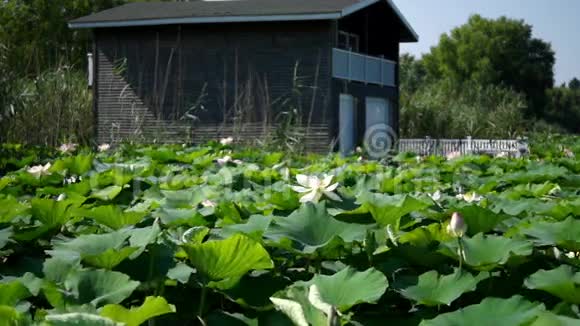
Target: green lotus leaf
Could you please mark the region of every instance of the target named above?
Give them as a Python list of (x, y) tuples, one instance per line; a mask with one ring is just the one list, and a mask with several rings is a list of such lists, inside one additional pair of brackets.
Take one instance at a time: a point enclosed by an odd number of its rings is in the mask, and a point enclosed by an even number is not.
[(575, 273), (569, 265), (562, 265), (557, 268), (550, 270), (541, 270), (529, 276), (525, 281), (525, 286), (530, 289), (535, 289), (545, 291), (569, 303), (580, 304), (580, 273)]
[(543, 312), (532, 324), (531, 322), (530, 326), (580, 326), (580, 319), (574, 319), (569, 317), (557, 315), (553, 313), (549, 312)]
[(183, 246), (191, 264), (207, 279), (208, 285), (223, 289), (227, 289), (232, 287), (248, 272), (252, 270), (257, 270), (270, 269), (274, 267), (273, 263), (267, 251), (257, 242), (241, 234), (238, 234), (224, 240), (217, 240), (210, 241), (200, 244), (187, 244)]
[(100, 206), (88, 209), (84, 208), (74, 211), (80, 216), (93, 219), (101, 224), (109, 227), (114, 230), (118, 230), (127, 226), (133, 225), (141, 221), (146, 214), (146, 212), (128, 211), (122, 211), (120, 207), (112, 205), (108, 205), (106, 206)]
[(48, 325), (53, 326), (123, 326), (124, 324), (115, 322), (108, 318), (103, 317), (87, 313), (69, 313), (65, 314), (51, 315), (46, 316), (46, 320)]
[(120, 194), (123, 189), (123, 187), (121, 186), (113, 185), (102, 189), (94, 190), (91, 195), (90, 197), (98, 199), (104, 201), (110, 201), (114, 199)]
[(326, 210), (325, 203), (323, 202), (315, 205), (309, 203), (302, 206), (287, 217), (275, 217), (272, 224), (268, 228), (265, 234), (265, 237), (278, 241), (286, 238), (294, 241), (294, 248), (305, 253), (312, 253), (318, 249), (323, 247), (330, 243), (334, 239), (339, 238), (346, 242), (358, 241), (362, 242), (365, 238), (368, 226), (364, 225), (347, 223), (336, 220), (329, 215)]
[(315, 275), (313, 279), (307, 282), (297, 282), (297, 286), (305, 286), (309, 287), (315, 284), (318, 289), (322, 301), (335, 307), (342, 311), (346, 311), (355, 305), (362, 303), (375, 303), (382, 297), (389, 285), (388, 281), (385, 275), (379, 271), (373, 268), (360, 272), (350, 266), (332, 275)]
[(0, 305), (0, 326), (26, 325), (26, 323), (22, 320), (24, 319), (20, 312), (13, 307), (12, 306), (4, 305)]
[(0, 306), (4, 305), (7, 306), (15, 306), (19, 302), (31, 296), (30, 292), (24, 284), (18, 279), (16, 279), (11, 281), (5, 282), (4, 281), (0, 282)]
[(541, 221), (533, 222), (529, 228), (523, 229), (520, 232), (526, 235), (536, 238), (538, 243), (541, 245), (556, 245), (562, 248), (574, 251), (580, 251), (580, 221), (571, 217), (561, 222), (553, 222)]
[(406, 215), (412, 212), (418, 212), (430, 206), (430, 204), (407, 195), (389, 195), (373, 193), (367, 193), (358, 198), (358, 199), (362, 204), (371, 214), (378, 223), (383, 226), (392, 225), (397, 231), (399, 228), (401, 218)]
[(94, 256), (100, 255), (110, 249), (118, 250), (124, 245), (130, 234), (123, 232), (110, 232), (112, 233), (98, 234), (91, 234), (81, 235), (69, 241), (63, 242), (57, 242), (53, 243), (53, 250), (47, 251), (49, 253), (54, 256), (69, 256), (74, 253), (78, 254), (79, 257)]
[(9, 223), (15, 218), (19, 216), (26, 215), (30, 209), (30, 205), (23, 203), (19, 201), (15, 198), (9, 195), (8, 197), (0, 199), (0, 223)]
[(122, 323), (127, 326), (138, 326), (151, 319), (159, 316), (175, 312), (175, 307), (167, 303), (167, 301), (162, 297), (147, 297), (142, 305), (138, 307), (132, 307), (128, 309), (116, 304), (107, 305), (103, 307), (100, 313), (101, 316), (106, 317), (114, 321)]
[(175, 226), (179, 225), (198, 226), (205, 226), (209, 224), (204, 217), (197, 208), (160, 208), (155, 212), (155, 216), (160, 218), (164, 225)]
[(59, 284), (64, 283), (67, 277), (71, 272), (79, 270), (81, 266), (80, 263), (80, 257), (69, 256), (61, 257), (63, 256), (58, 256), (49, 258), (44, 261), (42, 271), (46, 280)]
[(422, 305), (430, 306), (449, 305), (464, 293), (476, 290), (478, 283), (490, 276), (488, 273), (481, 273), (475, 277), (471, 274), (467, 272), (463, 272), (456, 270), (453, 274), (447, 275), (440, 275), (435, 271), (429, 271), (419, 276), (417, 284), (398, 290), (403, 296)]
[[(506, 264), (510, 258), (518, 256), (528, 256), (532, 254), (533, 246), (531, 242), (524, 240), (519, 240), (507, 238), (500, 236), (490, 235), (486, 236), (480, 233), (471, 238), (462, 238), (465, 255), (465, 263), (475, 269), (482, 271), (490, 271), (501, 265)], [(447, 255), (458, 259), (458, 245), (457, 241), (452, 241), (441, 244), (441, 252)]]
[(179, 263), (177, 264), (167, 272), (167, 277), (172, 280), (175, 280), (183, 284), (187, 284), (191, 276), (195, 271), (194, 269), (183, 263)]
[(125, 247), (120, 249), (115, 249), (111, 248), (101, 253), (94, 255), (81, 255), (82, 260), (88, 264), (94, 267), (110, 270), (117, 266), (126, 259), (128, 258), (140, 248), (132, 247)]
[(492, 211), (483, 207), (474, 205), (459, 207), (456, 211), (460, 213), (463, 217), (466, 224), (468, 225), (467, 234), (471, 236), (475, 235), (479, 233), (486, 233), (493, 230), (498, 224), (507, 218), (507, 216), (495, 213)]
[(56, 201), (51, 199), (33, 198), (31, 201), (31, 211), (34, 218), (35, 218), (45, 225), (50, 227), (54, 227), (65, 224), (69, 219), (73, 217), (74, 211), (80, 206), (81, 202), (77, 200), (70, 200), (66, 199), (61, 201)]
[(9, 228), (1, 229), (0, 232), (0, 249), (4, 248), (10, 241), (10, 237), (11, 238), (13, 234), (12, 229), (12, 227), (7, 227)]
[(529, 302), (519, 295), (508, 299), (492, 298), (486, 298), (480, 304), (471, 305), (457, 311), (442, 314), (431, 320), (425, 320), (421, 322), (420, 326), (438, 326), (461, 325), (482, 325), (482, 323), (486, 325), (502, 326), (525, 325), (534, 321), (545, 309), (543, 305)]
[(272, 216), (252, 215), (245, 224), (237, 224), (227, 225), (222, 228), (219, 233), (221, 237), (226, 237), (231, 236), (237, 233), (242, 233), (248, 235), (256, 240), (261, 239), (263, 233), (267, 230), (273, 220)]
[(65, 281), (65, 288), (75, 295), (78, 304), (90, 304), (97, 306), (108, 304), (117, 304), (129, 297), (140, 283), (132, 280), (127, 275), (118, 272), (101, 270), (83, 270), (70, 274)]
[(305, 286), (293, 286), (278, 295), (270, 298), (271, 301), (277, 309), (284, 314), (297, 326), (323, 326), (328, 325), (327, 320), (327, 316), (313, 305), (309, 299), (309, 289)]
[(54, 171), (65, 172), (65, 171), (69, 174), (74, 175), (81, 176), (88, 172), (92, 167), (94, 158), (92, 154), (79, 154), (79, 155), (61, 158), (55, 161), (52, 168)]

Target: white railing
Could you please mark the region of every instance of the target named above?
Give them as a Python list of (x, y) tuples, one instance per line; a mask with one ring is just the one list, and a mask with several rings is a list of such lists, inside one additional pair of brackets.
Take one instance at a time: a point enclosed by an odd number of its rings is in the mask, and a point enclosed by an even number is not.
[(370, 56), (345, 50), (333, 48), (333, 77), (343, 79), (394, 87), (396, 83), (395, 75), (397, 63), (383, 58)]
[(398, 146), (400, 152), (411, 152), (420, 155), (440, 155), (445, 156), (454, 153), (458, 153), (462, 155), (475, 154), (487, 154), (496, 155), (502, 153), (512, 156), (520, 156), (529, 153), (529, 145), (525, 139), (515, 139), (511, 140), (505, 139), (474, 139), (468, 137), (465, 139), (433, 139), (429, 138), (417, 139), (399, 139)]

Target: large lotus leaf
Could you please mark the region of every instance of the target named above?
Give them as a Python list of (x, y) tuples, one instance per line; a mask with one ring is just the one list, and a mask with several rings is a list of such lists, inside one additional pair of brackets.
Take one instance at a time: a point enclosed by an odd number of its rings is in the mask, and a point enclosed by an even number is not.
[(275, 307), (289, 318), (296, 326), (323, 326), (328, 325), (325, 313), (315, 307), (309, 298), (310, 297), (309, 288), (303, 285), (304, 286), (292, 286), (279, 295), (270, 298)]
[(70, 200), (66, 199), (61, 201), (57, 201), (52, 199), (32, 198), (31, 203), (31, 210), (33, 217), (37, 219), (45, 225), (52, 227), (65, 224), (72, 216), (76, 208), (82, 203), (77, 200)]
[(275, 217), (273, 222), (267, 230), (265, 236), (278, 241), (285, 238), (293, 240), (297, 249), (305, 253), (313, 253), (316, 249), (324, 247), (334, 239), (339, 238), (346, 242), (358, 241), (362, 242), (365, 238), (368, 226), (341, 222), (331, 217), (327, 212), (324, 202), (315, 205), (309, 203), (304, 205), (287, 217)]
[(419, 276), (417, 284), (409, 287), (404, 288), (399, 291), (403, 296), (420, 304), (430, 306), (449, 305), (464, 293), (476, 290), (478, 283), (490, 275), (486, 273), (481, 273), (475, 277), (471, 274), (467, 272), (463, 272), (456, 270), (453, 274), (447, 275), (440, 275), (435, 271), (429, 271)]
[(53, 326), (124, 326), (124, 324), (115, 322), (108, 318), (95, 315), (87, 313), (69, 313), (65, 314), (51, 315), (46, 316), (46, 320), (48, 325)]
[(233, 287), (243, 275), (252, 270), (256, 270), (269, 269), (274, 267), (273, 263), (267, 251), (263, 248), (261, 244), (241, 234), (237, 234), (225, 240), (211, 241), (201, 244), (186, 244), (183, 247), (189, 258), (190, 263), (209, 281), (209, 285), (224, 289)]
[(94, 198), (104, 201), (110, 201), (114, 199), (120, 194), (123, 189), (123, 187), (121, 186), (114, 185), (101, 189), (96, 189), (91, 193), (91, 197)]
[(21, 281), (16, 279), (8, 282), (0, 281), (0, 305), (11, 306), (15, 306), (18, 302), (31, 296), (31, 294), (25, 285)]
[(7, 245), (10, 240), (11, 236), (13, 235), (12, 228), (13, 227), (8, 227), (10, 228), (1, 229), (0, 232), (0, 249), (5, 248), (3, 247)]
[(543, 305), (532, 303), (519, 296), (515, 296), (509, 299), (491, 298), (486, 298), (480, 304), (471, 305), (457, 311), (442, 314), (433, 319), (421, 322), (420, 326), (481, 325), (508, 326), (521, 325), (525, 325), (535, 320), (544, 310)]
[(321, 300), (328, 304), (336, 307), (342, 311), (346, 311), (355, 305), (362, 303), (376, 303), (382, 296), (385, 292), (389, 284), (385, 275), (379, 271), (373, 268), (360, 272), (350, 266), (333, 275), (315, 275), (313, 279), (307, 282), (297, 282), (298, 286), (305, 285), (309, 286), (316, 285), (319, 292)]
[(53, 250), (47, 252), (54, 256), (70, 256), (75, 254), (80, 257), (86, 257), (97, 256), (111, 249), (118, 250), (122, 248), (126, 240), (130, 237), (127, 233), (117, 231), (103, 234), (91, 234), (81, 235), (69, 241), (63, 242), (55, 242), (53, 245)]
[(545, 312), (539, 316), (530, 326), (580, 326), (580, 319), (574, 319), (569, 317), (557, 315), (553, 313), (549, 312)]
[(418, 227), (408, 232), (399, 235), (397, 241), (399, 245), (389, 248), (392, 252), (403, 258), (406, 262), (431, 268), (445, 263), (448, 258), (435, 250), (439, 245), (439, 243), (449, 241), (453, 239), (451, 236), (440, 223), (433, 223), (425, 226)]
[(253, 215), (248, 220), (245, 224), (237, 224), (227, 225), (223, 227), (219, 233), (221, 237), (227, 237), (233, 235), (237, 233), (242, 233), (247, 235), (253, 238), (261, 238), (263, 233), (265, 232), (270, 225), (273, 219), (271, 216)]
[(80, 258), (78, 257), (64, 256), (47, 258), (44, 262), (42, 271), (46, 280), (59, 284), (64, 283), (69, 273), (80, 269)]
[(178, 225), (199, 226), (205, 226), (209, 224), (204, 217), (197, 208), (160, 208), (154, 213), (155, 216), (160, 218), (164, 225), (174, 226)]
[(106, 304), (117, 304), (129, 297), (140, 283), (132, 280), (125, 274), (117, 272), (101, 270), (83, 270), (69, 275), (65, 282), (66, 289), (70, 291), (77, 297), (78, 304), (85, 304), (90, 303), (95, 306)]
[(498, 224), (507, 218), (507, 216), (496, 213), (488, 209), (479, 206), (473, 205), (458, 208), (456, 211), (460, 213), (463, 217), (468, 227), (467, 232), (468, 235), (475, 235), (479, 233), (486, 233), (493, 230)]
[(383, 226), (392, 225), (395, 229), (399, 228), (401, 218), (406, 215), (412, 212), (418, 212), (430, 206), (430, 204), (407, 195), (394, 195), (392, 196), (383, 194), (367, 193), (358, 198), (358, 199), (369, 211), (376, 221)]
[(580, 273), (575, 273), (569, 265), (562, 265), (557, 268), (552, 270), (541, 270), (529, 276), (524, 283), (527, 288), (541, 290), (545, 291), (567, 302), (575, 304), (580, 304)]
[(99, 223), (107, 226), (115, 230), (118, 230), (127, 226), (133, 225), (141, 221), (146, 214), (145, 212), (129, 211), (124, 212), (117, 206), (110, 205), (106, 206), (100, 206), (88, 209), (80, 209), (75, 212), (80, 216), (81, 216), (93, 219)]
[(147, 297), (142, 305), (138, 307), (133, 307), (127, 309), (120, 305), (114, 304), (107, 305), (102, 308), (100, 315), (115, 321), (123, 323), (127, 326), (138, 326), (155, 317), (175, 312), (175, 307), (167, 303), (167, 301), (162, 297)]
[(529, 228), (521, 230), (521, 233), (536, 238), (538, 243), (542, 245), (557, 245), (562, 248), (574, 251), (580, 251), (580, 221), (571, 217), (561, 222), (550, 222), (544, 221), (532, 222), (532, 224)]
[(28, 325), (23, 320), (23, 318), (20, 312), (15, 308), (11, 306), (0, 305), (0, 326)]
[[(475, 269), (482, 271), (490, 271), (501, 265), (506, 264), (511, 257), (520, 256), (528, 256), (532, 254), (533, 248), (531, 242), (523, 240), (512, 239), (493, 235), (485, 236), (481, 233), (471, 238), (463, 238), (462, 240), (464, 251), (465, 263)], [(455, 241), (445, 243), (441, 244), (441, 252), (447, 255), (458, 259), (458, 250), (459, 244)]]
[(67, 172), (72, 175), (83, 175), (91, 169), (93, 165), (93, 154), (80, 154), (75, 156), (61, 158), (55, 161), (53, 164), (52, 170), (62, 172)]
[(173, 191), (169, 190), (163, 190), (162, 193), (165, 199), (167, 208), (187, 208), (196, 207), (211, 195), (212, 193), (208, 187), (197, 187), (192, 189), (176, 190)]
[(81, 257), (83, 261), (92, 266), (105, 269), (110, 270), (117, 266), (126, 259), (136, 252), (140, 248), (130, 247), (126, 247), (119, 249), (115, 249), (111, 248), (103, 252), (96, 255), (82, 255)]
[(520, 171), (512, 173), (507, 173), (502, 177), (502, 181), (507, 182), (511, 182), (515, 184), (540, 183), (544, 182), (553, 181), (566, 176), (569, 174), (569, 170), (564, 167), (553, 165), (555, 164), (545, 163), (541, 164), (537, 163), (531, 163), (524, 171)]
[(0, 223), (9, 223), (15, 218), (19, 216), (27, 214), (28, 210), (29, 210), (30, 206), (25, 203), (21, 203), (15, 197), (7, 196), (9, 197), (0, 199)]

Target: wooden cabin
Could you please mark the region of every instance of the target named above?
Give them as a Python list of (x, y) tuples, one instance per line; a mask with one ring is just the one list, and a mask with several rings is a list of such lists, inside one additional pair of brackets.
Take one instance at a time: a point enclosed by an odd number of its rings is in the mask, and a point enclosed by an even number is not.
[(199, 1), (187, 2), (140, 2), (120, 6), (71, 21), (69, 26), (74, 29), (89, 29), (93, 31), (94, 49), (90, 67), (94, 96), (94, 113), (97, 126), (96, 136), (98, 143), (113, 143), (122, 141), (198, 143), (230, 136), (239, 141), (253, 141), (279, 130), (299, 136), (302, 144), (312, 151), (340, 150), (347, 153), (362, 143), (366, 132), (375, 125), (386, 124), (396, 133), (398, 129), (398, 112), (399, 80), (398, 75), (399, 43), (419, 40), (415, 32), (391, 0), (263, 0)]

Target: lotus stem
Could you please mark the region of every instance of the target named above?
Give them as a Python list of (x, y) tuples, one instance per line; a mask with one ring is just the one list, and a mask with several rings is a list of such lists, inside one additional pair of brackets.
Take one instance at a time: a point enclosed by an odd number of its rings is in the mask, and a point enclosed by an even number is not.
[(207, 289), (204, 285), (201, 290), (200, 297), (200, 302), (197, 315), (198, 318), (203, 325), (205, 325), (205, 323), (203, 319), (203, 314), (207, 293)]

